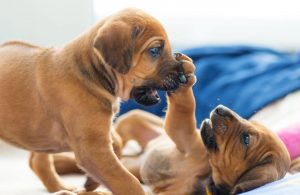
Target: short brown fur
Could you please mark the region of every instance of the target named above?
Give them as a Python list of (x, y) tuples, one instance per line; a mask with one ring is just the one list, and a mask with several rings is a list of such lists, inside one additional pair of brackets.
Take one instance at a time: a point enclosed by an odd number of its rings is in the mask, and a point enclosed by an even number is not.
[[(120, 153), (116, 143), (113, 151), (112, 143), (115, 139), (112, 135), (112, 121), (119, 108), (119, 99), (128, 100), (134, 87), (140, 86), (149, 79), (155, 79), (159, 84), (163, 78), (157, 74), (157, 70), (161, 68), (162, 64), (170, 67), (167, 71), (173, 71), (173, 67), (179, 63), (174, 59), (165, 30), (155, 18), (138, 9), (126, 9), (101, 21), (84, 33), (60, 48), (45, 48), (18, 41), (4, 43), (0, 47), (0, 138), (18, 147), (34, 152), (31, 156), (30, 164), (35, 173), (41, 178), (50, 192), (70, 188), (63, 185), (56, 173), (49, 153), (55, 153), (67, 151), (74, 151), (77, 162), (82, 169), (98, 182), (103, 182), (114, 194), (121, 195), (133, 194), (138, 195), (145, 194), (139, 182), (120, 162), (117, 157)], [(164, 45), (163, 52), (160, 57), (154, 60), (149, 56), (148, 49), (160, 45), (162, 41)], [(36, 162), (45, 161), (43, 169)]]

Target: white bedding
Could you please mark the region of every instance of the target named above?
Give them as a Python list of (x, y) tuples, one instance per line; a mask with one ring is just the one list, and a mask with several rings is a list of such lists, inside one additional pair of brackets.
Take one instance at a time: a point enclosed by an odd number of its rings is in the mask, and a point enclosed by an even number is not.
[(283, 98), (267, 106), (263, 109), (255, 114), (251, 119), (261, 123), (276, 132), (291, 125), (300, 124), (300, 90), (290, 94)]

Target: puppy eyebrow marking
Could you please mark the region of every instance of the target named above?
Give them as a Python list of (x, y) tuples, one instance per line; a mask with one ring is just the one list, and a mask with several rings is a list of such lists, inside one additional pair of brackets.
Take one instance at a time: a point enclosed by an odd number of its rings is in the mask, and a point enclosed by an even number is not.
[(160, 46), (163, 50), (165, 44), (164, 40), (158, 40), (159, 48)]
[(163, 46), (165, 45), (165, 41), (163, 37), (160, 37), (156, 36), (149, 39), (149, 40), (145, 42), (141, 48), (141, 50), (146, 50), (146, 49), (151, 47), (149, 46), (151, 46), (155, 45), (152, 43), (161, 44), (158, 46)]
[(99, 66), (98, 66), (93, 63), (91, 65), (92, 69), (96, 75), (96, 78), (93, 78), (100, 84), (108, 91), (113, 95), (115, 95), (115, 81), (109, 75), (109, 74), (102, 63), (99, 63)]

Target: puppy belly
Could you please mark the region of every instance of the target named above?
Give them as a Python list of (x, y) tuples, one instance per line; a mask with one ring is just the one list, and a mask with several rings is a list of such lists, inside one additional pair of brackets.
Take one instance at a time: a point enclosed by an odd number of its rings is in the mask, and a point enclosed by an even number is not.
[(169, 161), (169, 159), (162, 155), (157, 151), (154, 150), (151, 155), (151, 158), (147, 159), (143, 164), (141, 168), (141, 175), (142, 179), (146, 184), (151, 185), (171, 177), (172, 175), (172, 171), (170, 171), (171, 167), (170, 168), (171, 165)]
[(49, 139), (43, 139), (39, 138), (32, 140), (29, 143), (28, 140), (24, 142), (24, 140), (22, 139), (15, 138), (11, 139), (11, 138), (2, 137), (1, 139), (9, 144), (10, 144), (16, 147), (30, 151), (39, 152), (52, 153), (67, 152), (72, 150), (70, 148), (67, 142), (57, 141), (53, 140), (49, 141)]
[(153, 149), (145, 158), (145, 160), (141, 167), (141, 177), (145, 184), (149, 186), (154, 194), (160, 194), (171, 195), (175, 194), (180, 195), (192, 194), (195, 189), (195, 185), (198, 180), (197, 174), (198, 170), (194, 167), (188, 166), (190, 165), (184, 158), (177, 150), (174, 146), (173, 147), (161, 148)]
[(13, 123), (7, 124), (4, 126), (0, 124), (0, 139), (8, 143), (20, 148), (32, 151), (41, 152), (47, 152), (52, 153), (59, 152), (70, 151), (70, 148), (68, 142), (67, 136), (63, 128), (57, 123), (53, 122), (49, 125), (46, 121), (43, 125), (33, 128), (27, 125), (23, 126), (19, 124)]
[(153, 144), (152, 146), (145, 155), (145, 159), (141, 166), (141, 170), (140, 171), (142, 179), (145, 183), (151, 186), (161, 182), (161, 181), (165, 181), (170, 178), (174, 178), (176, 174), (176, 164), (175, 167), (173, 162), (176, 162), (177, 153), (176, 149), (172, 143), (166, 142), (159, 142), (162, 140), (157, 140), (156, 144), (150, 143), (150, 145)]

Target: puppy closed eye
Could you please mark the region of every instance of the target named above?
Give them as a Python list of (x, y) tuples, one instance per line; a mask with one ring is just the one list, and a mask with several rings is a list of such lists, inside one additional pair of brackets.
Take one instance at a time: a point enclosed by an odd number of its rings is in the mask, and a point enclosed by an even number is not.
[(245, 132), (241, 134), (241, 143), (247, 147), (249, 147), (250, 143), (250, 134)]
[(160, 45), (159, 47), (155, 47), (148, 49), (148, 51), (151, 57), (156, 58), (160, 56), (162, 52), (162, 48)]

